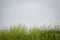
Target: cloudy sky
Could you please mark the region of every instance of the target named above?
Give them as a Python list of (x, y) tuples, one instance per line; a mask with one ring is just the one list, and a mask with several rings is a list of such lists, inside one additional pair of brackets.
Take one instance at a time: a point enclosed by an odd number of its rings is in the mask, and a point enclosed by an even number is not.
[(0, 0), (0, 28), (6, 28), (8, 26), (16, 24), (16, 25), (19, 24), (25, 24), (27, 26), (36, 25), (40, 26), (39, 25), (47, 24), (48, 25), (49, 24), (60, 23), (60, 0)]

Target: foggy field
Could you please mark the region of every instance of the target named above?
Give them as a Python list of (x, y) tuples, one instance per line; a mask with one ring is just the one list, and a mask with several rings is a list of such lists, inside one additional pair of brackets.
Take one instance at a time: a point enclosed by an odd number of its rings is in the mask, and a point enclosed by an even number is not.
[[(60, 0), (0, 0), (0, 40), (60, 40)], [(26, 24), (24, 25), (18, 25), (20, 24)], [(54, 24), (58, 24), (59, 25), (54, 25)], [(15, 26), (10, 26), (13, 25)]]
[(16, 25), (9, 28), (11, 29), (5, 30), (0, 30), (0, 40), (60, 40), (60, 25), (56, 25), (52, 26), (55, 28), (51, 28), (51, 26), (50, 26), (47, 28), (46, 28), (42, 26), (44, 28), (42, 29), (43, 28), (34, 27), (30, 29), (27, 28), (23, 25), (18, 25), (16, 26)]

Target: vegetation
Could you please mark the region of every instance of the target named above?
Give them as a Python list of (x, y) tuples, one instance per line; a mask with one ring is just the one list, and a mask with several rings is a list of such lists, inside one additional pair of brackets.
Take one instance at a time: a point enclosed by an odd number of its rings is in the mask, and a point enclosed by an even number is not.
[(20, 26), (14, 26), (7, 30), (0, 30), (0, 40), (60, 40), (60, 26), (58, 25), (53, 26), (54, 28), (49, 27), (47, 28), (42, 28), (44, 29), (40, 28), (36, 28), (38, 27), (34, 28), (28, 29), (23, 25), (18, 25)]

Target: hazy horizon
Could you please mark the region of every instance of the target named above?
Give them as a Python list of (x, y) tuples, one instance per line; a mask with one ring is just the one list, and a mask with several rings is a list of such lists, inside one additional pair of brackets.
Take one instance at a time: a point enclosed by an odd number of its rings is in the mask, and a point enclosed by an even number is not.
[[(9, 26), (16, 24), (16, 25), (19, 24), (24, 24), (28, 26), (34, 25), (38, 25), (39, 27), (39, 25), (48, 24), (46, 25), (50, 24), (54, 24), (55, 23), (60, 24), (60, 0), (0, 0), (0, 10), (1, 8), (0, 15), (0, 28), (6, 28)], [(7, 27), (3, 27), (6, 26), (7, 26)]]

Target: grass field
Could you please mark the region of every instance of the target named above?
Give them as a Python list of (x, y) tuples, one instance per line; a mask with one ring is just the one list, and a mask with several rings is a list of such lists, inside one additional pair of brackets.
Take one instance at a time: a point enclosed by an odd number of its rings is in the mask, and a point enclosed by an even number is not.
[(36, 28), (27, 29), (24, 25), (20, 25), (16, 26), (12, 26), (10, 29), (6, 30), (0, 30), (0, 40), (60, 40), (60, 26), (58, 25), (52, 26), (55, 28), (48, 27), (50, 28), (42, 28), (44, 29), (40, 28), (36, 27)]

